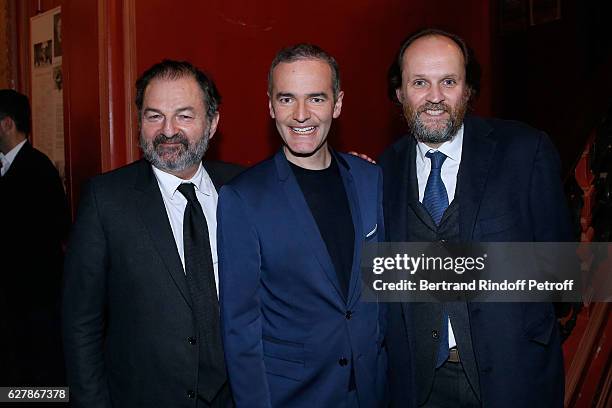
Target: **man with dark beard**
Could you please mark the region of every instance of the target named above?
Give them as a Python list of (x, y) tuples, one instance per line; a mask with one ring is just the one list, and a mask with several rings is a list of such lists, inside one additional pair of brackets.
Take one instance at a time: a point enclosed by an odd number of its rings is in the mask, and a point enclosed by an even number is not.
[[(397, 242), (507, 242), (564, 241), (571, 240), (569, 217), (559, 176), (559, 161), (555, 149), (545, 134), (520, 123), (465, 115), (469, 103), (479, 89), (479, 70), (464, 41), (455, 35), (438, 30), (430, 29), (415, 33), (404, 42), (390, 71), (390, 93), (402, 105), (410, 133), (389, 148), (379, 160), (384, 174), (384, 210), (387, 241)], [(559, 335), (552, 303), (473, 303), (464, 301), (437, 303), (390, 303), (387, 344), (390, 364), (390, 386), (392, 407), (561, 407), (563, 403), (563, 366)]]
[(219, 187), (239, 172), (239, 167), (221, 163), (201, 162), (209, 141), (214, 136), (219, 119), (218, 108), (220, 97), (214, 84), (207, 76), (187, 62), (165, 60), (145, 71), (136, 84), (140, 129), (140, 142), (145, 159), (92, 179), (84, 189), (65, 264), (63, 326), (67, 373), (73, 407), (232, 407), (233, 403), (227, 382), (220, 334), (217, 298), (216, 210)]

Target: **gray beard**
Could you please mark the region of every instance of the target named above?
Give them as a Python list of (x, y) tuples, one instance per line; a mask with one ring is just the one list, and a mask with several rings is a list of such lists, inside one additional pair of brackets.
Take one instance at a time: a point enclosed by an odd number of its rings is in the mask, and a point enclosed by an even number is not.
[(413, 134), (417, 141), (424, 143), (435, 144), (440, 144), (451, 140), (456, 134), (460, 128), (463, 120), (455, 122), (451, 116), (444, 128), (432, 130), (428, 129), (418, 116), (408, 123), (411, 133)]
[[(207, 128), (201, 138), (195, 144), (190, 145), (187, 139), (179, 133), (169, 138), (164, 135), (159, 135), (152, 141), (145, 141), (141, 131), (140, 138), (140, 143), (145, 159), (149, 161), (152, 165), (161, 170), (173, 172), (180, 172), (199, 164), (202, 160), (208, 148), (210, 131)], [(178, 155), (178, 158), (171, 160), (162, 158), (157, 151), (157, 146), (165, 139), (171, 139), (176, 137), (185, 148), (183, 152)]]
[[(414, 108), (408, 104), (403, 104), (403, 111), (410, 131), (419, 142), (431, 144), (440, 144), (451, 140), (457, 133), (461, 127), (468, 108), (469, 100), (469, 93), (465, 93), (459, 103), (453, 108), (443, 102), (437, 103), (428, 102), (418, 108)], [(442, 109), (449, 114), (449, 118), (445, 126), (440, 129), (428, 129), (421, 119), (419, 115), (427, 109)]]

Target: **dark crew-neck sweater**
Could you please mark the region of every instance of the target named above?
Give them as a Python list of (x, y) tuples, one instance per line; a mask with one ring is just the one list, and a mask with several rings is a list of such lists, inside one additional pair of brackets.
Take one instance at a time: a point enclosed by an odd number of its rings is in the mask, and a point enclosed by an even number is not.
[(289, 162), (295, 176), (317, 225), (333, 264), (341, 288), (346, 300), (348, 297), (348, 290), (353, 262), (354, 242), (354, 228), (352, 218), (345, 188), (336, 160), (332, 159), (329, 167), (322, 170), (308, 170)]

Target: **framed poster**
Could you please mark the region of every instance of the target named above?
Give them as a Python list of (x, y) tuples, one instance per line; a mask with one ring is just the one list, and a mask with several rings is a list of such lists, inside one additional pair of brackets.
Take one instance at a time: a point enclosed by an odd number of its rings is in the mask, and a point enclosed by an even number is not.
[(31, 84), (32, 126), (32, 141), (35, 147), (45, 153), (56, 166), (63, 180), (65, 179), (64, 129), (63, 110), (62, 40), (61, 6), (30, 18)]

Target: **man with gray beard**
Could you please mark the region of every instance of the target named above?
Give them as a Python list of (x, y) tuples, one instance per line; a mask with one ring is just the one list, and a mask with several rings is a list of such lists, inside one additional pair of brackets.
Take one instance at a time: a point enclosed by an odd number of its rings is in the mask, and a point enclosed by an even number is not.
[[(390, 71), (390, 94), (402, 107), (410, 133), (386, 150), (379, 161), (384, 173), (384, 207), (386, 239), (392, 242), (503, 242), (570, 241), (572, 237), (569, 216), (559, 174), (559, 160), (554, 147), (545, 134), (522, 123), (466, 116), (469, 103), (479, 90), (479, 68), (464, 41), (456, 35), (439, 30), (427, 29), (415, 33), (404, 42)], [(390, 303), (387, 339), (391, 403), (395, 407), (563, 407), (563, 363), (554, 310), (551, 303), (476, 303), (463, 301), (438, 303)]]
[(220, 335), (217, 293), (216, 209), (219, 187), (242, 170), (236, 166), (222, 163), (202, 162), (209, 140), (214, 136), (219, 119), (220, 96), (213, 82), (203, 73), (188, 62), (165, 60), (148, 69), (136, 82), (136, 103), (139, 115), (140, 139), (144, 159), (92, 179), (84, 188), (66, 259), (64, 284), (63, 327), (67, 374), (73, 407), (232, 407), (233, 403), (227, 380)]

